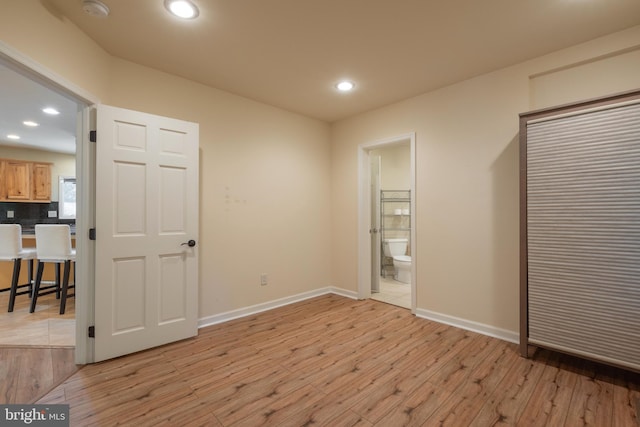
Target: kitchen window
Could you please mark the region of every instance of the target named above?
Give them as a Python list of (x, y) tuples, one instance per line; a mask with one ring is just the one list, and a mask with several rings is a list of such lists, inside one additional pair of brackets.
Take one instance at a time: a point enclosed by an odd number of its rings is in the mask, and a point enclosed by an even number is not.
[(58, 217), (61, 219), (76, 219), (76, 178), (67, 176), (59, 176), (59, 210)]

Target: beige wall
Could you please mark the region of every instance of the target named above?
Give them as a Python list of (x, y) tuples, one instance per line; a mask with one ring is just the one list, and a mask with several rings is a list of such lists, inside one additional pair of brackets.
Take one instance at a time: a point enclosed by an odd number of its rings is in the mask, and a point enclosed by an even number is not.
[(6, 158), (10, 159), (52, 163), (51, 170), (51, 201), (59, 201), (58, 176), (76, 176), (75, 161), (75, 155), (71, 155), (40, 150), (15, 147), (5, 146), (0, 146), (0, 158)]
[(640, 88), (640, 46), (635, 46), (632, 50), (619, 52), (601, 58), (597, 58), (558, 69), (531, 76), (530, 80), (531, 108), (536, 109), (569, 103), (576, 100), (593, 98), (621, 92), (634, 88)]
[[(194, 121), (200, 123), (200, 162), (201, 190), (200, 229), (201, 317), (325, 287), (330, 285), (329, 206), (330, 177), (329, 128), (327, 124), (287, 112), (124, 61), (114, 60), (112, 66), (113, 85), (110, 92), (110, 102), (119, 106)], [(268, 273), (269, 285), (260, 287), (260, 273)]]
[[(200, 318), (330, 285), (357, 291), (357, 145), (415, 131), (417, 136), (417, 225), (417, 307), (511, 331), (517, 331), (518, 263), (518, 114), (535, 107), (639, 87), (638, 74), (622, 70), (636, 61), (635, 51), (640, 45), (640, 26), (473, 79), (345, 120), (332, 126), (113, 58), (71, 24), (37, 0), (12, 0), (0, 3), (0, 40), (110, 104), (200, 122), (201, 210)], [(259, 273), (269, 273), (270, 285), (259, 287)], [(604, 74), (592, 68), (602, 66), (609, 71)], [(569, 84), (576, 90), (565, 91)]]
[(399, 144), (370, 151), (370, 157), (376, 156), (380, 156), (381, 160), (381, 170), (380, 177), (382, 190), (409, 190), (411, 185), (410, 150), (409, 143), (405, 144)]
[[(636, 60), (634, 55), (626, 56), (640, 45), (640, 26), (581, 45), (478, 77), (336, 123), (332, 126), (332, 202), (333, 238), (344, 242), (335, 246), (332, 260), (334, 285), (357, 291), (357, 161), (358, 145), (416, 131), (416, 211), (417, 253), (413, 257), (417, 265), (417, 308), (424, 313), (434, 312), (514, 333), (518, 330), (519, 242), (519, 177), (518, 114), (531, 108), (607, 94), (614, 87), (616, 91), (640, 88), (640, 73), (628, 71), (625, 67)], [(590, 64), (593, 60), (605, 62), (597, 67), (609, 69), (608, 73), (592, 72)], [(567, 85), (576, 89), (570, 91), (564, 90)]]
[(82, 33), (77, 27), (62, 16), (47, 1), (33, 0), (5, 0), (0, 3), (0, 41), (25, 56), (32, 59), (77, 86), (91, 92), (104, 102), (107, 98), (109, 83), (109, 73), (111, 57), (91, 39)]
[[(200, 318), (325, 287), (330, 285), (330, 163), (329, 125), (111, 57), (65, 19), (57, 17), (36, 0), (3, 2), (0, 6), (0, 40), (101, 99), (104, 103), (200, 123)], [(260, 287), (260, 273), (269, 274), (269, 285)]]

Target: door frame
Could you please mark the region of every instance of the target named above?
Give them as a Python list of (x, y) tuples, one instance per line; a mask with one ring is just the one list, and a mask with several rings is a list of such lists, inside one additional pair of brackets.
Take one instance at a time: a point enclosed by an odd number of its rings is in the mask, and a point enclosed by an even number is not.
[(381, 244), (380, 246), (382, 217), (380, 214), (380, 207), (381, 199), (380, 195), (381, 185), (381, 156), (377, 155), (373, 156), (369, 156), (371, 171), (370, 169), (371, 178), (376, 182), (371, 182), (371, 207), (375, 211), (371, 213), (372, 222), (370, 230), (371, 248), (371, 257), (372, 261), (371, 272), (371, 287), (372, 292), (379, 292), (380, 288), (381, 256)]
[(411, 312), (415, 314), (416, 308), (416, 273), (417, 269), (416, 216), (415, 131), (404, 134), (360, 144), (358, 148), (358, 299), (367, 299), (371, 297), (371, 274), (373, 266), (371, 260), (371, 239), (370, 235), (371, 223), (371, 171), (370, 154), (372, 150), (409, 142), (410, 148), (410, 180), (411, 200), (410, 213), (411, 217), (410, 248), (412, 260), (411, 267)]
[(1, 41), (0, 42), (0, 62), (20, 74), (64, 96), (78, 104), (76, 139), (76, 165), (77, 191), (80, 196), (80, 202), (76, 219), (76, 229), (80, 231), (76, 236), (76, 275), (78, 282), (86, 285), (76, 289), (76, 331), (75, 364), (84, 364), (93, 362), (93, 345), (87, 334), (88, 327), (93, 324), (94, 314), (94, 294), (95, 246), (89, 239), (87, 230), (95, 225), (95, 148), (89, 142), (89, 132), (95, 124), (95, 114), (92, 114), (91, 107), (100, 103), (99, 98), (74, 84)]

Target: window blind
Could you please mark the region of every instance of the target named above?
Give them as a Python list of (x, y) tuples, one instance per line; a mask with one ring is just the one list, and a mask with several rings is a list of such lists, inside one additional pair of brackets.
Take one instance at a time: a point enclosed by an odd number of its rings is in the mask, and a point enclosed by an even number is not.
[(528, 314), (529, 342), (640, 370), (640, 102), (583, 112), (527, 123), (526, 161), (527, 165), (527, 224)]

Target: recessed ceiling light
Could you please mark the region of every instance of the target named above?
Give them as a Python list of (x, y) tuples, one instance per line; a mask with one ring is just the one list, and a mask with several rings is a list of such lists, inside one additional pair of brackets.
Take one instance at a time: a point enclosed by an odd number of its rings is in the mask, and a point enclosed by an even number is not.
[(60, 114), (60, 112), (54, 108), (50, 107), (48, 107), (41, 110), (45, 113), (51, 115), (56, 115)]
[(188, 0), (165, 0), (164, 4), (167, 9), (174, 15), (181, 18), (186, 19), (191, 19), (195, 18), (199, 15), (199, 11), (195, 4)]
[(20, 136), (13, 134), (8, 134), (7, 137), (9, 139), (15, 140), (19, 140), (20, 138)]
[(26, 120), (28, 121), (23, 121), (23, 124), (26, 126), (31, 127), (35, 127), (39, 126), (39, 124), (33, 121), (30, 121)]
[(353, 83), (349, 81), (342, 81), (336, 85), (336, 88), (341, 91), (346, 92), (350, 91), (355, 87), (354, 83)]

